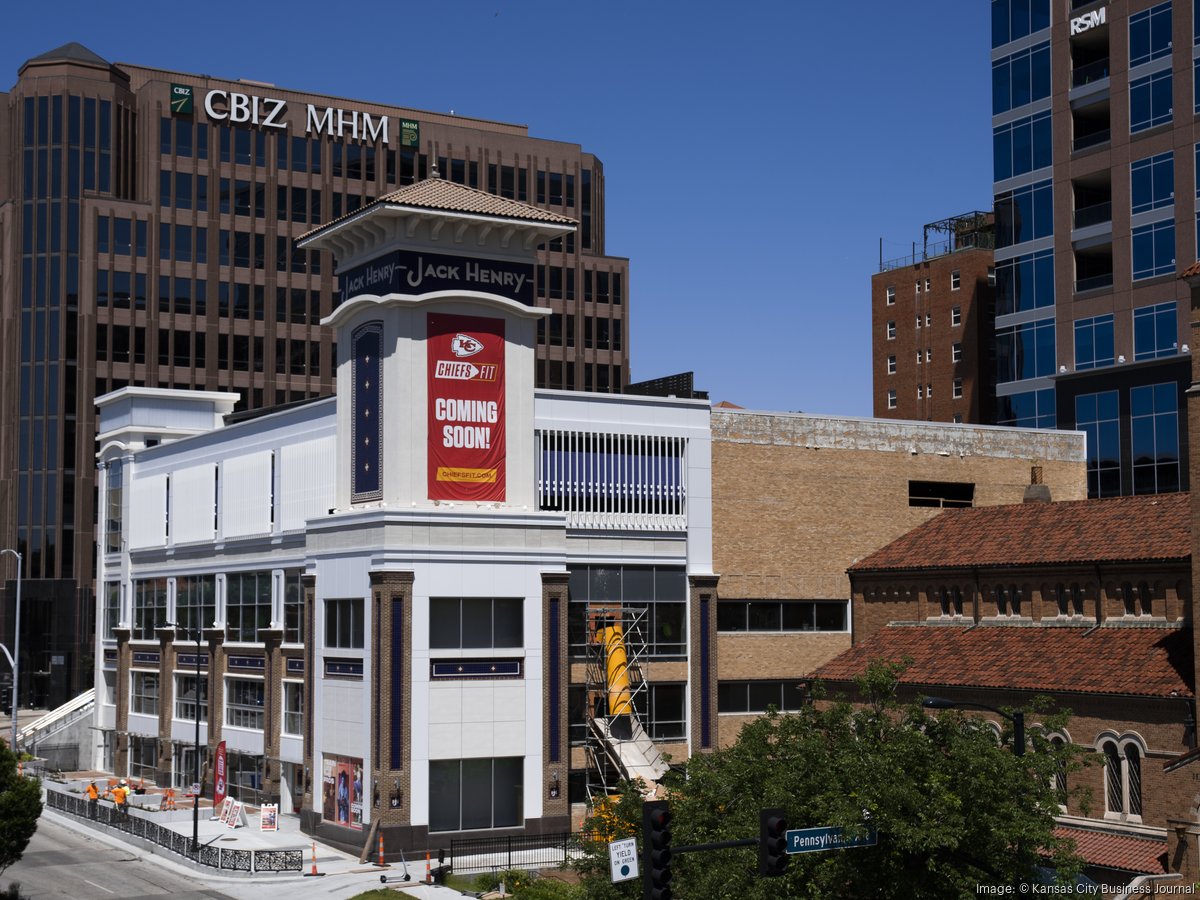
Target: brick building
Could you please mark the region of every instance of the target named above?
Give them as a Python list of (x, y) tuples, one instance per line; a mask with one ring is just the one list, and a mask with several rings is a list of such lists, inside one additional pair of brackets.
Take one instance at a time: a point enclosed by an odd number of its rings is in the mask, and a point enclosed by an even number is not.
[(900, 679), (906, 696), (938, 695), (959, 702), (1001, 706), (1022, 706), (1044, 694), (1073, 714), (1064, 732), (1053, 736), (1086, 749), (1098, 764), (1073, 775), (1092, 795), (1090, 811), (1072, 803), (1060, 817), (1060, 827), (1073, 837), (1101, 883), (1180, 870), (1172, 822), (1181, 816), (1184, 796), (1167, 768), (1195, 746), (1195, 668), (1192, 641), (1192, 501), (1187, 494), (1049, 503), (1042, 500), (989, 508), (948, 510), (849, 567), (854, 609), (854, 646), (816, 673), (835, 689), (846, 689), (872, 659), (910, 660)]
[[(994, 285), (992, 215), (975, 212), (926, 225), (922, 249), (909, 257), (881, 261), (880, 271), (871, 282), (873, 411), (875, 417), (962, 423), (990, 424), (994, 423)], [(1007, 424), (1035, 425), (1031, 421)], [(931, 232), (938, 240), (929, 242)]]
[(858, 560), (938, 514), (944, 506), (986, 507), (1020, 502), (1034, 472), (1057, 497), (1080, 499), (1085, 496), (1083, 440), (1079, 434), (990, 427), (756, 412), (725, 407), (712, 409), (713, 570), (720, 575), (716, 634), (720, 743), (732, 743), (743, 724), (771, 704), (784, 710), (803, 700), (796, 688), (800, 680), (850, 646), (859, 611), (850, 608), (851, 584), (845, 570)]

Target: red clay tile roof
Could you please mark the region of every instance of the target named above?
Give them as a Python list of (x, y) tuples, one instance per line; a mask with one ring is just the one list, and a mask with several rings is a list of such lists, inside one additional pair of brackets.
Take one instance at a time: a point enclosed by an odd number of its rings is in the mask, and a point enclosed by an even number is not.
[(912, 661), (899, 677), (903, 684), (1158, 697), (1193, 694), (1191, 632), (1174, 626), (1117, 626), (997, 625), (971, 627), (942, 625), (888, 625), (820, 667), (813, 675), (822, 680), (847, 682), (864, 673), (871, 660)]
[(743, 407), (728, 401), (723, 400), (714, 404), (714, 408), (725, 409), (743, 409)]
[(1179, 277), (1185, 279), (1195, 277), (1200, 275), (1200, 261), (1196, 261), (1181, 272)]
[(1054, 828), (1055, 837), (1072, 839), (1075, 843), (1076, 853), (1090, 865), (1142, 874), (1166, 874), (1166, 842), (1129, 835), (1123, 835), (1063, 826)]
[(849, 567), (851, 573), (878, 571), (1002, 565), (1051, 565), (1095, 561), (1189, 559), (1191, 551), (1191, 494), (1175, 493), (1097, 500), (1020, 504), (947, 510)]

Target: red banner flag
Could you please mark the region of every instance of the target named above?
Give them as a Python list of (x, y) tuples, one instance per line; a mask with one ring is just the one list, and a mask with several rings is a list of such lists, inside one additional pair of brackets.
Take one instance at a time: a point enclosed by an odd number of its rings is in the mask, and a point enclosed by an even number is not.
[(227, 793), (226, 770), (226, 741), (221, 741), (217, 746), (214, 764), (214, 807), (220, 806), (224, 801)]
[(430, 313), (427, 318), (428, 400), (428, 495), (431, 500), (504, 501), (506, 496), (505, 395), (504, 367), (505, 349), (505, 323), (503, 319)]

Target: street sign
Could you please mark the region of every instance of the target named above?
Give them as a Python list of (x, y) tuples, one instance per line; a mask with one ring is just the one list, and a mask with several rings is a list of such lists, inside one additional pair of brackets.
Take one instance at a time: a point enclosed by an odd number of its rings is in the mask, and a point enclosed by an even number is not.
[(637, 844), (636, 837), (610, 842), (609, 847), (611, 874), (611, 881), (615, 883), (639, 878)]
[(865, 834), (855, 837), (846, 837), (841, 827), (820, 827), (806, 829), (790, 830), (786, 832), (787, 854), (797, 854), (830, 850), (838, 850), (877, 845), (877, 830), (869, 827)]

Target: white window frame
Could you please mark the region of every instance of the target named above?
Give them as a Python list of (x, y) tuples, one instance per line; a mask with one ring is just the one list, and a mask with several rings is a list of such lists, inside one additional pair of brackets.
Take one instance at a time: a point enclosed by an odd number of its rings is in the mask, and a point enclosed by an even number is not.
[(923, 385), (919, 384), (916, 386), (917, 396), (918, 401), (923, 398)]
[[(134, 714), (157, 716), (162, 695), (160, 673), (156, 671), (132, 670), (130, 674), (130, 712)], [(148, 677), (154, 679), (155, 689), (153, 695), (153, 709), (143, 708), (146, 702), (151, 696), (143, 687), (140, 691), (138, 687), (139, 681), (143, 681)]]
[[(261, 732), (265, 723), (265, 684), (262, 676), (248, 676), (240, 674), (236, 676), (225, 676), (223, 688), (224, 706), (223, 726)], [(249, 706), (231, 702), (232, 694), (231, 687), (234, 682), (243, 682), (249, 684), (258, 684), (263, 693), (262, 702), (256, 706)], [(256, 717), (259, 724), (246, 724), (246, 716), (252, 722)], [(242, 713), (241, 721), (236, 721), (235, 713)]]
[[(302, 737), (304, 726), (304, 681), (289, 680), (285, 679), (283, 683), (282, 698), (281, 735), (292, 737)], [(289, 694), (299, 695), (299, 710), (289, 709)], [(289, 721), (298, 721), (295, 731), (289, 729)]]
[(954, 306), (951, 310), (951, 326), (961, 326), (961, 306)]
[(950, 280), (951, 290), (956, 291), (960, 290), (961, 284), (961, 275), (960, 270), (952, 270)]
[(895, 287), (892, 285), (888, 285), (885, 290), (886, 292), (886, 305), (895, 305)]
[(932, 352), (931, 348), (925, 348), (925, 362), (930, 364), (932, 357)]
[(961, 399), (963, 396), (963, 379), (960, 377), (953, 380), (952, 393), (952, 397), (955, 399)]
[(887, 340), (894, 340), (896, 337), (896, 324), (894, 320), (888, 320), (886, 328)]
[(887, 403), (888, 409), (897, 409), (897, 393), (895, 389), (889, 389), (887, 393)]
[(892, 355), (887, 357), (887, 372), (889, 375), (897, 373), (897, 363), (896, 356)]
[[(1097, 737), (1095, 749), (1102, 756), (1103, 760), (1105, 819), (1135, 823), (1142, 823), (1142, 813), (1130, 813), (1131, 783), (1128, 749), (1132, 746), (1138, 753), (1139, 782), (1138, 803), (1140, 811), (1145, 809), (1144, 777), (1145, 775), (1146, 745), (1141, 736), (1130, 732), (1119, 735), (1107, 730)], [(1111, 763), (1104, 747), (1111, 743), (1115, 746), (1119, 759), (1122, 800), (1122, 810), (1112, 810), (1109, 806), (1109, 767)]]
[(961, 342), (952, 342), (952, 362), (956, 363), (961, 361), (962, 357), (962, 346)]
[(922, 362), (923, 357), (921, 349), (918, 348), (916, 351), (916, 362), (919, 366)]
[[(173, 709), (173, 721), (195, 723), (196, 719), (194, 710), (195, 701), (183, 697), (182, 680), (187, 679), (198, 680), (201, 686), (202, 699), (200, 700), (201, 724), (207, 724), (209, 720), (208, 675), (203, 670), (198, 677), (194, 671), (174, 670), (173, 675), (174, 686)], [(181, 704), (186, 704), (192, 708), (192, 712), (181, 712)]]

